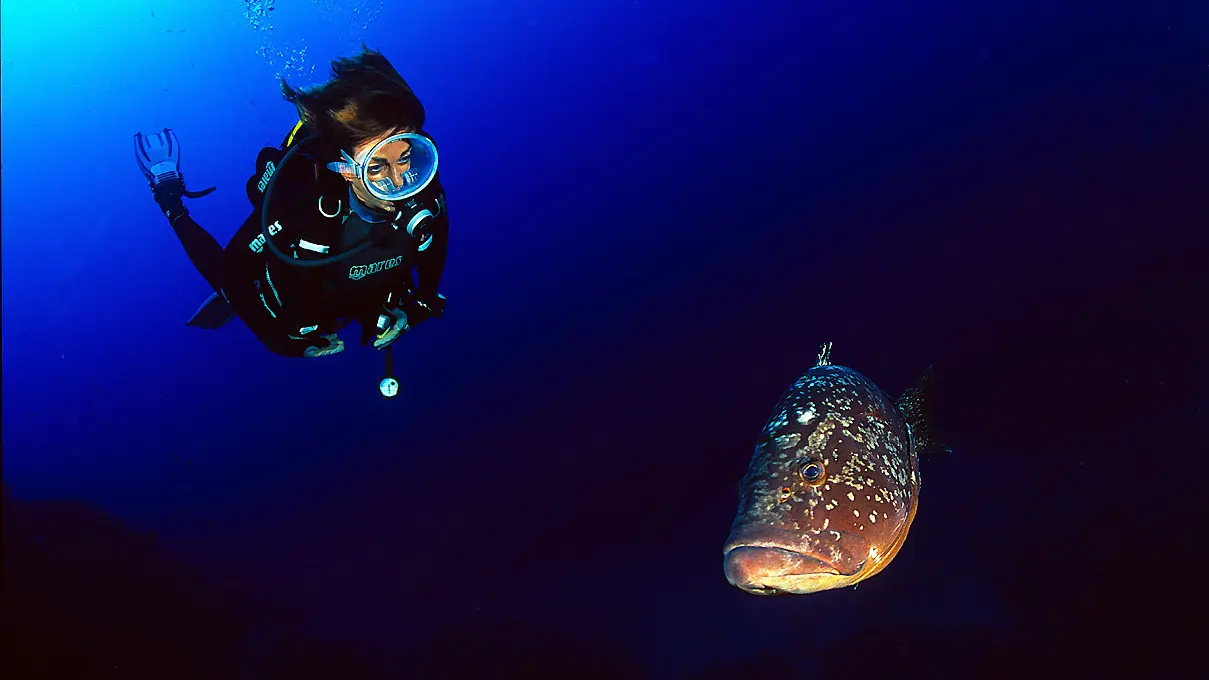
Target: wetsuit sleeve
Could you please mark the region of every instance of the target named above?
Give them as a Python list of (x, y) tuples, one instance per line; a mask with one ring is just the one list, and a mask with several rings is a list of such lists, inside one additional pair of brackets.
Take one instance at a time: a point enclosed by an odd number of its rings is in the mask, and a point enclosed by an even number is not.
[(417, 299), (428, 301), (434, 299), (439, 291), (439, 286), (445, 266), (448, 248), (449, 228), (448, 216), (445, 210), (442, 214), (433, 220), (432, 241), (427, 249), (417, 254), (416, 265), (416, 295)]

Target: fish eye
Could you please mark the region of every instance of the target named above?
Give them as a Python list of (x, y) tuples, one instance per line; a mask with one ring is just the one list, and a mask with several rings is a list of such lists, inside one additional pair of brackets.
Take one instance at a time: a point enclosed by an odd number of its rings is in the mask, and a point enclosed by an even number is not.
[(824, 465), (821, 461), (815, 460), (810, 460), (802, 465), (799, 472), (804, 482), (812, 486), (818, 486), (822, 484), (826, 478), (826, 470)]

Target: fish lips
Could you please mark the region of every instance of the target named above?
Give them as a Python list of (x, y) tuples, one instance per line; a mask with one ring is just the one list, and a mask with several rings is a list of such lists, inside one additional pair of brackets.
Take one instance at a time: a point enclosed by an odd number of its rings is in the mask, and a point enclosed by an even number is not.
[(724, 546), (724, 570), (727, 580), (733, 585), (747, 592), (757, 594), (806, 593), (833, 588), (855, 581), (867, 562), (868, 544), (862, 537), (842, 532), (823, 532), (819, 535), (799, 533), (765, 527), (736, 531)]

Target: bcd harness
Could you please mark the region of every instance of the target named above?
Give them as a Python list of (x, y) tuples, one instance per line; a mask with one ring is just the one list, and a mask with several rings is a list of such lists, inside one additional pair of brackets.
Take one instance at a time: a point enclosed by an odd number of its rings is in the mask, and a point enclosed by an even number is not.
[[(445, 197), (438, 178), (417, 195), (396, 203), (396, 215), (382, 222), (369, 222), (369, 232), (358, 242), (332, 254), (339, 246), (324, 242), (337, 234), (353, 214), (347, 180), (327, 168), (312, 150), (319, 140), (299, 121), (287, 135), (279, 148), (265, 147), (258, 156), (257, 173), (248, 180), (247, 196), (259, 214), (260, 234), (250, 245), (255, 251), (266, 246), (275, 257), (265, 259), (263, 285), (257, 279), (256, 286), (262, 304), (271, 317), (285, 324), (291, 339), (302, 340), (318, 331), (330, 331), (313, 319), (289, 318), (285, 312), (280, 289), (274, 281), (274, 270), (310, 298), (319, 300), (324, 293), (319, 269), (347, 260), (375, 246), (392, 247), (404, 239), (400, 263), (410, 263), (431, 244), (433, 236), (430, 230), (434, 220), (445, 211)], [(318, 190), (309, 197), (299, 197), (293, 190), (289, 196), (273, 202), (273, 190), (283, 174), (289, 174), (291, 187), (308, 185)], [(415, 293), (406, 283), (404, 290), (388, 293), (382, 306), (404, 307)], [(381, 315), (376, 326), (382, 331)], [(339, 220), (336, 229), (329, 220)], [(355, 267), (364, 273), (368, 267)], [(276, 261), (286, 266), (273, 266)]]

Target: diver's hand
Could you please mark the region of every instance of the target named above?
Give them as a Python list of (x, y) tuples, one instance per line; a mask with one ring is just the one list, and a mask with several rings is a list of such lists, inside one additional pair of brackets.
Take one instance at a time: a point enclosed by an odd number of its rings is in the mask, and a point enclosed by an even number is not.
[(314, 345), (309, 346), (303, 351), (303, 356), (309, 358), (314, 358), (337, 354), (344, 350), (344, 342), (339, 338), (337, 334), (333, 333), (332, 334), (321, 336)]
[(278, 355), (291, 358), (315, 358), (336, 354), (344, 350), (344, 342), (334, 333), (312, 338), (302, 338), (291, 335), (279, 335), (275, 333), (257, 334), (258, 339), (263, 343), (268, 350)]
[(409, 316), (401, 309), (396, 309), (389, 310), (390, 314), (394, 316), (394, 321), (390, 327), (376, 336), (373, 345), (376, 349), (380, 350), (390, 345), (404, 333), (410, 330)]
[(171, 221), (188, 212), (183, 205), (182, 197), (200, 198), (214, 191), (215, 186), (195, 193), (186, 189), (184, 179), (180, 169), (181, 153), (179, 141), (172, 129), (164, 128), (162, 132), (146, 134), (134, 133), (134, 146), (136, 161), (142, 174), (148, 182), (157, 203)]

